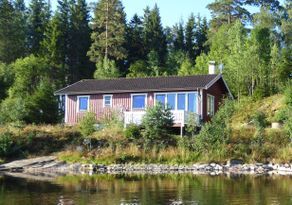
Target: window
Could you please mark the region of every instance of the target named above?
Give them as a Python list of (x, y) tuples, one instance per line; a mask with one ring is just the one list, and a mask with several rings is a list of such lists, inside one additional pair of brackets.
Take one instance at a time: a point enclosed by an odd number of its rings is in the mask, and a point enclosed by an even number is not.
[(186, 106), (186, 94), (182, 93), (184, 94), (177, 94), (177, 109), (180, 110), (185, 110)]
[(211, 95), (208, 94), (207, 97), (207, 113), (209, 116), (213, 116), (215, 111), (214, 109), (215, 103), (215, 97)]
[(167, 94), (167, 105), (171, 110), (175, 110), (175, 104), (176, 94)]
[(136, 94), (132, 95), (132, 109), (145, 109), (146, 107), (146, 94)]
[(88, 111), (89, 107), (89, 96), (79, 96), (77, 97), (78, 103), (77, 101), (78, 111)]
[(112, 95), (104, 95), (103, 98), (103, 107), (112, 107)]
[(188, 111), (193, 112), (197, 112), (196, 106), (197, 108), (197, 101), (196, 103), (197, 99), (197, 94), (193, 93), (188, 93)]
[(165, 94), (157, 94), (156, 97), (156, 103), (160, 102), (162, 105), (165, 105), (166, 101), (166, 97)]

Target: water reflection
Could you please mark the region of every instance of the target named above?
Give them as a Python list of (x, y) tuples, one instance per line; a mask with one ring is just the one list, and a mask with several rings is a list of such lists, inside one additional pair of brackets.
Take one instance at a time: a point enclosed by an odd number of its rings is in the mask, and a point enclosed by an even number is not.
[(49, 179), (42, 181), (31, 179), (24, 179), (7, 176), (0, 177), (0, 204), (6, 205), (23, 204), (21, 205), (42, 204), (56, 204), (60, 205), (87, 204), (96, 204), (107, 205), (118, 204), (122, 205), (159, 204), (175, 205), (220, 204), (292, 204), (292, 176), (202, 176), (189, 174), (177, 175), (105, 175), (99, 175), (65, 176)]

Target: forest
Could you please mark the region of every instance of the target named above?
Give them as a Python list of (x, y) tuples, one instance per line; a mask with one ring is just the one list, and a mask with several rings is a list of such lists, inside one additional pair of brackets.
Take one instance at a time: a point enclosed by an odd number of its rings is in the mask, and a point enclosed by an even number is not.
[[(0, 124), (15, 122), (21, 122), (38, 124), (62, 122), (62, 118), (54, 91), (82, 79), (89, 78), (143, 77), (150, 76), (189, 75), (208, 73), (208, 61), (215, 60), (237, 101), (248, 95), (255, 99), (261, 99), (280, 92), (291, 77), (292, 2), (287, 0), (282, 4), (277, 0), (216, 0), (207, 6), (211, 13), (211, 19), (191, 13), (186, 22), (179, 19), (177, 23), (171, 27), (163, 27), (158, 6), (146, 7), (142, 16), (136, 14), (127, 21), (123, 5), (120, 0), (100, 0), (89, 6), (85, 0), (67, 0), (59, 1), (56, 9), (52, 10), (51, 5), (46, 0), (31, 0), (28, 5), (22, 0), (0, 0)], [(254, 8), (258, 11), (253, 13), (247, 8)]]

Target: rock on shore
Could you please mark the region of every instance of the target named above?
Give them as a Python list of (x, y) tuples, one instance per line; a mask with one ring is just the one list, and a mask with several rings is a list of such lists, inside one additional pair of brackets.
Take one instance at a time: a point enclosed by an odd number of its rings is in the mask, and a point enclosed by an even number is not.
[(0, 171), (17, 172), (26, 172), (67, 173), (114, 173), (112, 174), (121, 173), (150, 173), (154, 174), (173, 173), (183, 173), (206, 174), (216, 175), (224, 173), (245, 174), (271, 174), (292, 175), (292, 164), (275, 164), (271, 163), (267, 164), (260, 163), (250, 164), (245, 164), (240, 160), (229, 160), (226, 164), (210, 163), (203, 164), (183, 165), (175, 165), (153, 164), (120, 164), (108, 165), (86, 164), (77, 163), (69, 164), (62, 161), (58, 161), (56, 157), (52, 156), (48, 156), (46, 157), (41, 157), (32, 159), (20, 160), (5, 164), (0, 165)]

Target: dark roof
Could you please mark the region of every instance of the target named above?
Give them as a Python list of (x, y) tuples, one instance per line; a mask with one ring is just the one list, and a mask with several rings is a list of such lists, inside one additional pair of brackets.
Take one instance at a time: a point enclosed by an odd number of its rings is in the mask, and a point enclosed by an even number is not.
[(113, 79), (97, 80), (93, 79), (83, 80), (77, 82), (55, 92), (56, 95), (69, 94), (94, 94), (101, 93), (101, 94), (139, 92), (162, 91), (166, 91), (193, 90), (199, 88), (207, 88), (211, 84), (221, 78), (221, 75), (196, 75), (194, 76), (187, 76), (179, 77), (181, 76), (158, 77), (136, 78), (123, 78)]

